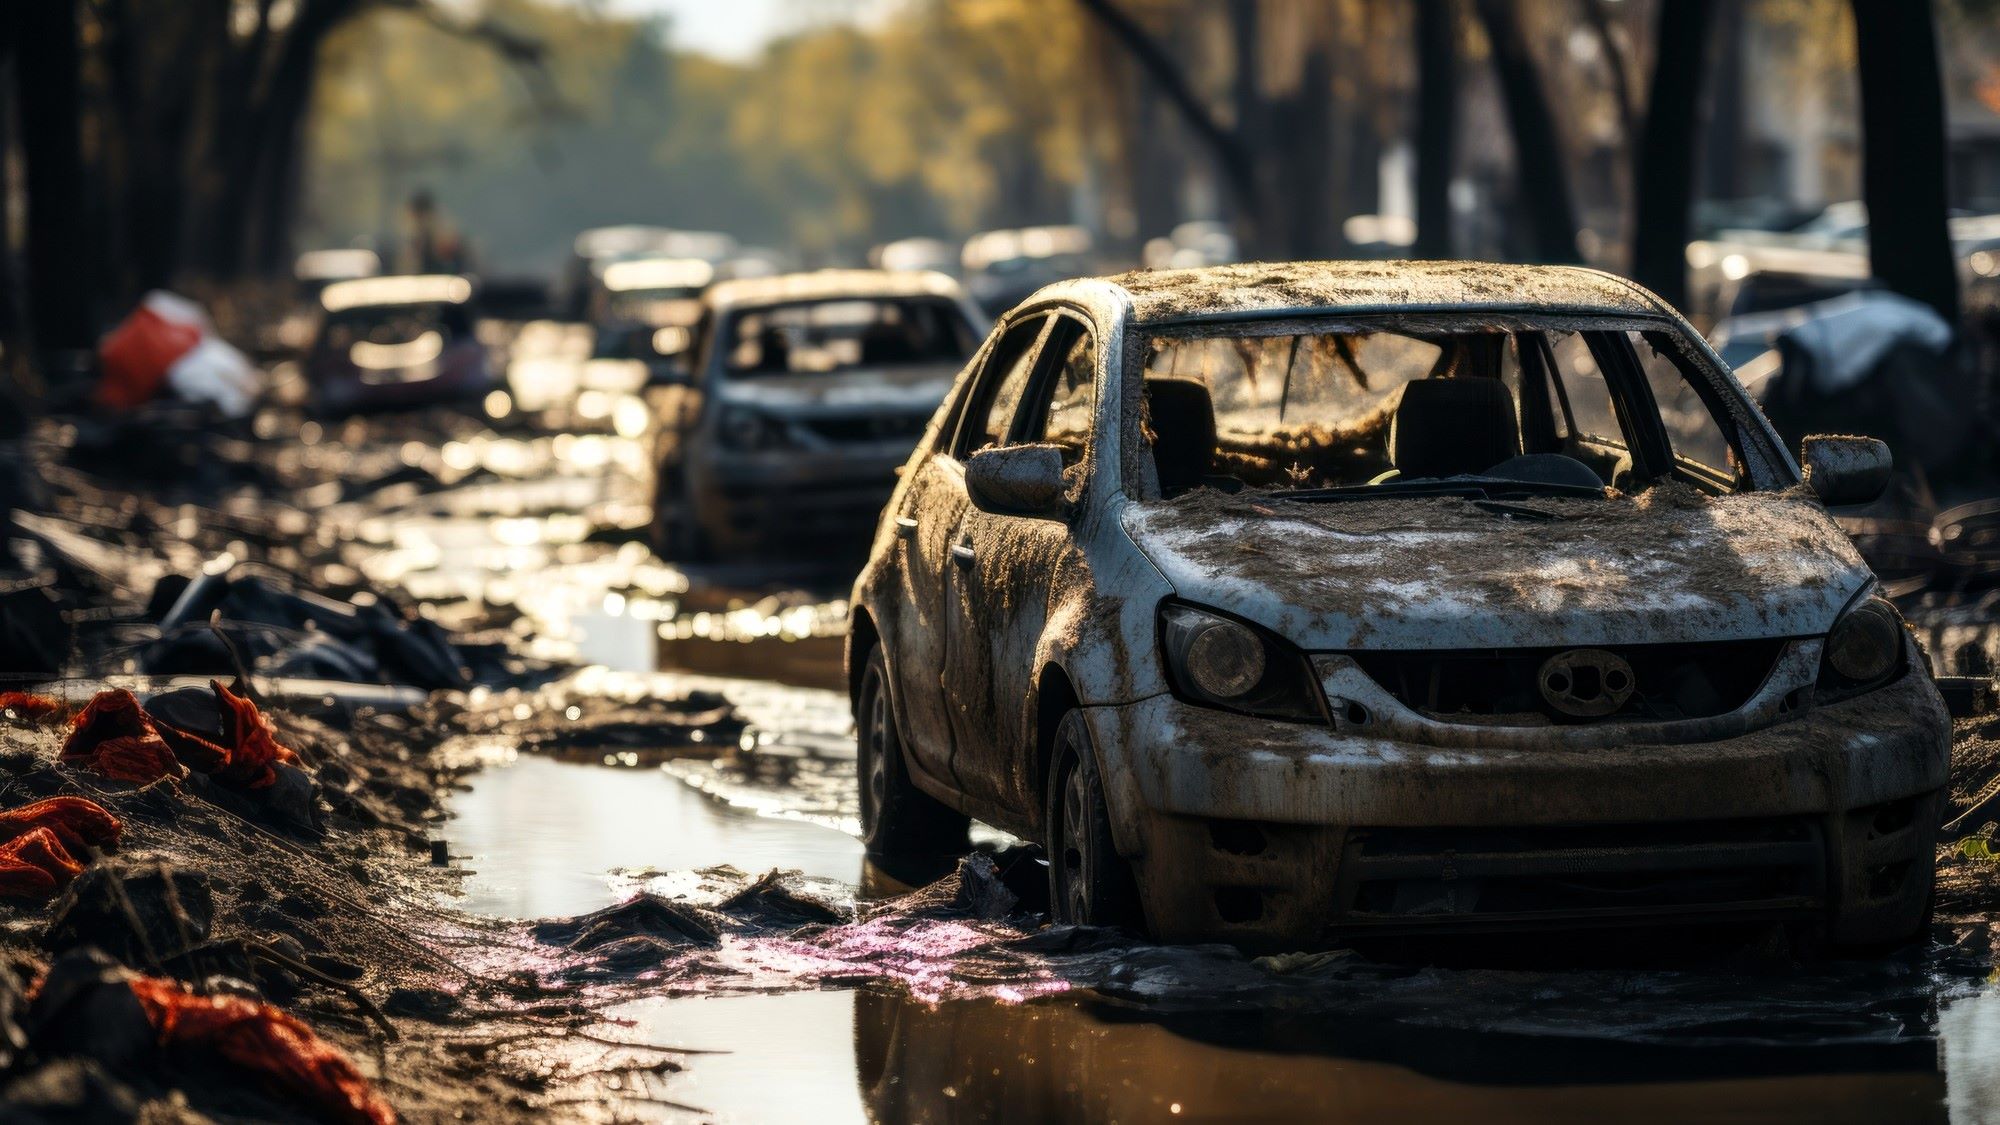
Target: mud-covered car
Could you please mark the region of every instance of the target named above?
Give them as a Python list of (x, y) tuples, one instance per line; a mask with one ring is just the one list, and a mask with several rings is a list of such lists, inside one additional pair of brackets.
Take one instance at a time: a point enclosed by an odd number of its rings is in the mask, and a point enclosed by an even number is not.
[(864, 837), (877, 853), (962, 847), (969, 816), (1044, 844), (1058, 918), (1145, 928), (1161, 938), (1278, 947), (1434, 931), (1785, 923), (1841, 944), (1893, 943), (1918, 931), (1928, 914), (1950, 725), (1921, 653), (1822, 504), (1868, 500), (1887, 482), (1888, 449), (1867, 438), (1808, 438), (1802, 472), (1728, 372), (1674, 310), (1626, 280), (1572, 268), (1374, 262), (1162, 271), (1052, 285), (1003, 318), (944, 404), (907, 465), (853, 594), (848, 670), (859, 737)]
[(449, 275), (411, 275), (367, 278), (337, 282), (326, 287), (319, 298), (325, 313), (303, 365), (313, 409), (324, 414), (387, 410), (478, 399), (496, 388), (490, 356), (476, 334), (475, 287), (468, 278)]
[(952, 280), (937, 273), (832, 270), (716, 282), (705, 292), (690, 354), (676, 384), (654, 390), (654, 546), (666, 557), (681, 559), (807, 549), (822, 544), (864, 544), (912, 447), (980, 339), (986, 323)]

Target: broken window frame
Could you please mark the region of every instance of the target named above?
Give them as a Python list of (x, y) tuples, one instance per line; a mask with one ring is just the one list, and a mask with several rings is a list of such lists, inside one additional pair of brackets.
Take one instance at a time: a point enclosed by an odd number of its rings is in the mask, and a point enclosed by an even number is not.
[[(1154, 340), (1384, 332), (1406, 335), (1505, 332), (1519, 337), (1559, 331), (1615, 335), (1631, 348), (1626, 332), (1660, 335), (1678, 358), (1677, 367), (1698, 394), (1741, 461), (1737, 478), (1729, 481), (1698, 473), (1723, 491), (1778, 491), (1799, 484), (1798, 468), (1735, 379), (1692, 338), (1692, 330), (1677, 319), (1619, 311), (1506, 309), (1484, 310), (1420, 309), (1411, 311), (1363, 310), (1239, 319), (1169, 321), (1127, 325), (1120, 389), (1120, 424), (1133, 450), (1150, 450), (1139, 417), (1145, 371)], [(1160, 500), (1157, 484), (1144, 469), (1151, 456), (1138, 456), (1123, 466), (1120, 488), (1140, 500)], [(1654, 406), (1651, 416), (1657, 442), (1646, 470), (1649, 480), (1683, 467), (1660, 448), (1670, 449), (1648, 386), (1642, 404)], [(1645, 381), (1635, 354), (1615, 360), (1615, 371), (1606, 382)], [(1550, 378), (1562, 395), (1559, 375)], [(1521, 355), (1526, 380), (1527, 354)]]

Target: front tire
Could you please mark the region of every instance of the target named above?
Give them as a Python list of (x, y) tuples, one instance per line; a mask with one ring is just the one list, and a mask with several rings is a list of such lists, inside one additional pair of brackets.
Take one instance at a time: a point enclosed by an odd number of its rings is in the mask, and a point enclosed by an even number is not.
[(1119, 928), (1143, 936), (1147, 929), (1132, 870), (1113, 844), (1108, 811), (1086, 722), (1079, 711), (1072, 710), (1063, 717), (1056, 733), (1048, 788), (1045, 850), (1049, 865), (1051, 915), (1058, 922)]
[(856, 726), (862, 838), (869, 855), (893, 855), (963, 853), (968, 846), (969, 818), (916, 787), (909, 776), (889, 697), (885, 655), (879, 642), (870, 648), (855, 701), (854, 717)]

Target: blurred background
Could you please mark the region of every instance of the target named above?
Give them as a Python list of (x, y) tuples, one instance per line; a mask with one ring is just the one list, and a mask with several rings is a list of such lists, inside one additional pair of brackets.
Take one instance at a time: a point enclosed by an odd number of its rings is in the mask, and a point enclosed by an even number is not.
[[(1734, 243), (1840, 256), (1785, 264), (1830, 275), (1868, 273), (1868, 204), (1894, 212), (1892, 285), (1940, 308), (1951, 299), (1946, 253), (1969, 281), (1989, 230), (1966, 220), (2000, 208), (2000, 25), (1993, 0), (1853, 4), (1846, 0), (804, 0), (46, 0), (16, 7), (0, 117), (6, 188), (0, 333), (80, 348), (145, 290), (165, 286), (255, 300), (308, 249), (368, 248), (388, 267), (445, 266), (554, 283), (584, 228), (635, 223), (721, 233), (779, 265), (854, 264), (899, 239), (909, 263), (1044, 273), (1224, 259), (1419, 255), (1586, 262), (1636, 276), (1710, 325), (1724, 285), (1767, 264)], [(1031, 226), (1080, 227), (1069, 254), (966, 245), (975, 233)], [(410, 261), (418, 227), (448, 244), (440, 261)], [(1870, 134), (1871, 90), (1890, 129)], [(1856, 14), (1883, 27), (1857, 38)]]

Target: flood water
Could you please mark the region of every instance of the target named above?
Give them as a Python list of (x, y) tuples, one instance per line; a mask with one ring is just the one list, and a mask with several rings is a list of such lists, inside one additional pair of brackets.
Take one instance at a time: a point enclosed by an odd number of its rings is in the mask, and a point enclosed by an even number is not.
[[(1021, 1004), (993, 996), (928, 1002), (882, 985), (620, 999), (603, 1010), (637, 1040), (697, 1049), (680, 1073), (647, 1076), (619, 1094), (614, 1113), (647, 1120), (966, 1122), (1013, 1121), (2000, 1121), (2000, 991), (1938, 957), (1784, 972), (1769, 983), (1740, 969), (1564, 973), (1416, 968), (1336, 1002), (1177, 994), (1175, 983), (1103, 993), (1081, 989)], [(503, 752), (455, 796), (444, 834), (466, 877), (454, 907), (489, 916), (532, 919), (581, 913), (619, 901), (641, 886), (670, 889), (703, 868), (793, 869), (859, 889), (865, 882), (855, 823), (851, 730), (839, 686), (840, 580), (679, 569), (653, 560), (638, 544), (594, 541), (577, 512), (618, 513), (633, 503), (634, 432), (624, 426), (557, 454), (552, 444), (497, 437), (446, 454), (509, 470), (410, 514), (358, 566), (375, 578), (455, 597), (470, 620), (504, 608), (548, 656), (597, 666), (573, 679), (573, 690), (620, 695), (719, 690), (751, 724), (731, 753), (652, 765), (594, 764)], [(614, 418), (633, 414), (608, 392), (592, 409)]]

